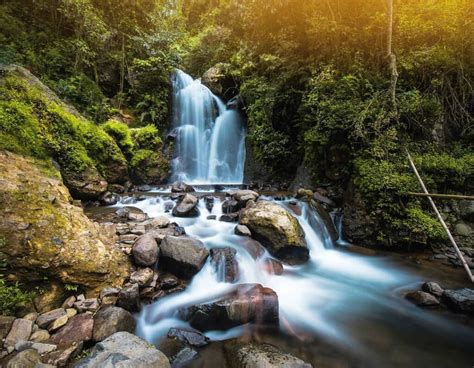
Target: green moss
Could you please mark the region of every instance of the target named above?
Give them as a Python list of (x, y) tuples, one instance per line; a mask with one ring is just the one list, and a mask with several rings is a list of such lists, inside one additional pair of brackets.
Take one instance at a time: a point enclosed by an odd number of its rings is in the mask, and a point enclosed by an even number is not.
[(412, 235), (418, 238), (421, 237), (427, 242), (431, 240), (436, 241), (441, 241), (447, 238), (446, 234), (442, 226), (438, 220), (430, 216), (427, 211), (422, 210), (420, 207), (410, 206), (406, 211), (407, 217), (403, 225), (407, 227)]
[(154, 150), (160, 150), (162, 146), (162, 141), (160, 137), (158, 129), (153, 125), (151, 124), (141, 128), (132, 129), (131, 134), (135, 148), (139, 150), (143, 149)]
[(27, 292), (23, 291), (20, 287), (20, 283), (8, 284), (0, 277), (0, 315), (14, 315), (19, 309), (23, 307), (33, 299), (35, 293)]
[(132, 139), (130, 130), (126, 124), (115, 120), (110, 120), (101, 126), (104, 131), (113, 138), (122, 151), (126, 156), (130, 156), (132, 152), (134, 145)]

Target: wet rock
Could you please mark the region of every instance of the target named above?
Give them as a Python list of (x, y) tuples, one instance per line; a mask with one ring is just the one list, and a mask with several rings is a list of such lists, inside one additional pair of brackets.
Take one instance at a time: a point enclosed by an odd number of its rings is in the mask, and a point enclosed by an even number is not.
[(252, 257), (252, 258), (257, 259), (261, 257), (266, 252), (264, 247), (257, 241), (251, 238), (247, 237), (246, 236), (243, 240), (241, 244)]
[(13, 323), (15, 319), (15, 317), (11, 316), (1, 316), (0, 314), (0, 341), (4, 339), (8, 334), (9, 333)]
[(146, 230), (152, 230), (157, 228), (161, 229), (166, 228), (170, 225), (170, 220), (165, 216), (159, 216), (148, 220), (144, 223), (144, 225)]
[(48, 327), (51, 323), (60, 318), (66, 315), (66, 312), (64, 308), (59, 308), (48, 312), (44, 313), (40, 315), (37, 319), (36, 323), (40, 328), (44, 328)]
[(78, 301), (74, 304), (74, 308), (78, 310), (79, 313), (87, 312), (87, 311), (91, 312), (95, 312), (99, 307), (99, 302), (97, 298), (92, 298), (81, 300), (80, 301), (78, 297)]
[(174, 368), (182, 368), (187, 367), (190, 363), (191, 362), (199, 357), (199, 353), (195, 350), (189, 347), (184, 347), (176, 354), (170, 358), (171, 367)]
[(43, 330), (41, 329), (34, 332), (33, 333), (30, 338), (31, 341), (36, 342), (43, 342), (49, 340), (50, 336), (49, 332), (47, 330)]
[(269, 259), (265, 260), (266, 271), (271, 274), (278, 275), (279, 275), (283, 274), (284, 270), (282, 263), (274, 259)]
[(179, 281), (177, 277), (173, 275), (170, 274), (160, 277), (160, 287), (164, 290), (168, 290), (173, 288), (179, 285)]
[(288, 206), (293, 212), (295, 215), (300, 216), (301, 216), (302, 212), (301, 208), (296, 201), (293, 201), (289, 203)]
[(195, 217), (199, 216), (199, 209), (197, 208), (198, 200), (196, 197), (190, 194), (186, 194), (178, 203), (172, 210), (172, 215), (176, 217)]
[(310, 204), (311, 208), (318, 214), (320, 219), (322, 220), (324, 227), (323, 231), (326, 230), (331, 238), (331, 239), (333, 243), (337, 241), (339, 237), (337, 230), (331, 217), (326, 209), (319, 203), (311, 200)]
[(207, 219), (210, 220), (216, 220), (217, 218), (217, 216), (215, 215), (211, 215), (207, 216)]
[(284, 353), (274, 346), (269, 344), (254, 344), (256, 343), (244, 344), (233, 341), (225, 344), (225, 350), (227, 358), (231, 368), (263, 367), (268, 368), (312, 368), (312, 365), (298, 358), (286, 353)]
[(306, 199), (311, 198), (313, 195), (313, 191), (309, 189), (299, 188), (296, 193), (295, 197), (297, 198)]
[(142, 266), (153, 266), (157, 262), (159, 250), (158, 245), (155, 239), (152, 235), (147, 233), (139, 238), (135, 243), (132, 249), (133, 258), (136, 264)]
[(190, 185), (186, 184), (183, 182), (174, 182), (171, 188), (171, 192), (174, 193), (184, 193), (195, 192), (194, 188)]
[(88, 313), (83, 313), (78, 315), (74, 316), (68, 321), (66, 325), (53, 335), (52, 334), (51, 340), (59, 346), (68, 346), (74, 343), (78, 343), (82, 341), (88, 341), (92, 339), (92, 336), (94, 324), (94, 319), (92, 315)]
[(204, 346), (208, 344), (209, 338), (208, 338), (198, 331), (190, 329), (185, 329), (171, 328), (169, 331), (167, 336), (170, 338), (174, 338), (183, 343), (184, 344), (192, 346), (200, 347)]
[(214, 206), (214, 197), (210, 196), (207, 196), (204, 198), (205, 202), (206, 209), (211, 213)]
[(28, 349), (19, 353), (14, 357), (10, 360), (6, 366), (8, 368), (35, 368), (41, 363), (41, 359), (40, 355), (36, 350), (32, 349)]
[(119, 201), (120, 197), (116, 194), (109, 192), (105, 192), (99, 199), (100, 201), (103, 205), (110, 206), (114, 205)]
[(103, 340), (117, 332), (124, 331), (133, 333), (136, 325), (135, 320), (131, 314), (126, 310), (122, 308), (113, 306), (108, 306), (101, 309), (94, 317), (93, 339), (98, 342)]
[(238, 212), (240, 209), (239, 202), (233, 199), (226, 199), (226, 200), (222, 202), (222, 213), (227, 214)]
[(448, 305), (448, 307), (456, 311), (474, 314), (474, 290), (467, 288), (456, 290), (445, 290), (442, 296), (442, 300)]
[(234, 228), (234, 232), (236, 235), (247, 236), (251, 237), (251, 232), (247, 226), (243, 225), (236, 225), (235, 230)]
[(131, 312), (135, 312), (139, 310), (139, 286), (136, 284), (127, 284), (118, 294), (117, 306), (121, 307)]
[(247, 323), (264, 324), (278, 324), (278, 296), (273, 290), (264, 287), (258, 284), (241, 284), (231, 293), (224, 297), (220, 300), (212, 303), (198, 305), (190, 307), (187, 313), (187, 317), (192, 327), (196, 328), (201, 331), (217, 329), (226, 329)]
[(160, 265), (166, 270), (181, 277), (190, 278), (200, 271), (204, 264), (209, 254), (209, 252), (202, 242), (196, 239), (184, 237), (167, 236), (162, 240), (160, 247)]
[(215, 268), (218, 274), (223, 274), (221, 275), (225, 278), (221, 281), (229, 282), (233, 282), (237, 280), (239, 275), (238, 268), (238, 264), (236, 258), (236, 249), (229, 247), (225, 247), (221, 248), (214, 248), (210, 250), (211, 263)]
[(94, 346), (91, 351), (91, 355), (81, 360), (75, 364), (75, 368), (119, 367), (136, 368), (151, 367), (170, 368), (169, 362), (165, 355), (155, 348), (155, 347), (139, 337), (127, 332), (118, 332)]
[(138, 284), (139, 287), (145, 287), (149, 285), (152, 281), (153, 280), (154, 272), (151, 268), (146, 268), (138, 270), (132, 273), (130, 277), (130, 282)]
[(413, 303), (418, 306), (434, 306), (439, 305), (439, 301), (437, 298), (430, 294), (422, 291), (413, 291), (413, 292), (406, 293), (405, 298)]
[(5, 340), (4, 346), (8, 348), (9, 347), (14, 347), (17, 342), (23, 341), (27, 341), (30, 337), (32, 332), (33, 322), (29, 320), (23, 319), (17, 319), (13, 321), (13, 322), (10, 330)]
[(441, 297), (444, 291), (440, 286), (440, 285), (434, 282), (425, 282), (422, 286), (422, 291), (429, 293), (439, 298), (440, 297)]
[(240, 216), (240, 224), (245, 225), (250, 229), (253, 237), (257, 240), (277, 258), (291, 264), (299, 264), (308, 260), (309, 256), (309, 249), (307, 248), (303, 230), (296, 219), (285, 209), (276, 203), (265, 201), (258, 201), (253, 207), (242, 209)]
[(251, 190), (239, 190), (235, 191), (229, 191), (228, 194), (239, 203), (240, 208), (244, 208), (247, 204), (247, 202), (252, 201), (256, 201), (259, 196), (260, 195), (256, 192)]
[(219, 221), (226, 222), (237, 222), (239, 218), (239, 213), (232, 213), (228, 214), (224, 214), (220, 216)]

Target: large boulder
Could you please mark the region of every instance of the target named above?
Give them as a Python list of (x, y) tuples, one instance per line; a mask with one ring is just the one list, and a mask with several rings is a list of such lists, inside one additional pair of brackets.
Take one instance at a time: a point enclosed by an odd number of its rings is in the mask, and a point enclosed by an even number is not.
[(230, 64), (224, 63), (219, 63), (208, 69), (202, 76), (200, 81), (206, 86), (215, 94), (226, 100), (230, 100), (232, 97), (236, 96), (238, 92), (238, 88), (233, 77), (229, 73)]
[(257, 240), (277, 258), (290, 264), (299, 264), (308, 260), (309, 256), (309, 250), (307, 247), (303, 231), (296, 218), (291, 215), (285, 208), (275, 203), (267, 201), (257, 201), (255, 205), (246, 208), (241, 211), (240, 218), (240, 224), (245, 225), (250, 229), (253, 237)]
[(142, 266), (153, 266), (157, 262), (158, 258), (159, 250), (158, 245), (155, 239), (152, 234), (147, 233), (142, 236), (138, 238), (133, 247), (132, 250), (133, 257), (136, 264)]
[(199, 216), (199, 209), (197, 208), (198, 200), (196, 197), (188, 193), (179, 201), (172, 211), (172, 215), (176, 217), (195, 217)]
[(153, 346), (144, 340), (128, 332), (123, 331), (114, 334), (103, 341), (95, 345), (89, 356), (81, 360), (74, 365), (75, 368), (94, 368), (99, 367), (122, 368), (142, 368), (146, 367), (167, 368), (171, 368), (167, 357)]
[(192, 306), (186, 313), (192, 327), (202, 331), (217, 329), (226, 329), (247, 323), (264, 324), (278, 324), (279, 318), (279, 311), (278, 296), (272, 289), (266, 288), (259, 284), (241, 284), (231, 293), (220, 300), (210, 303)]
[(33, 326), (33, 322), (29, 320), (25, 319), (16, 319), (13, 323), (4, 343), (5, 347), (14, 347), (18, 342), (25, 341), (29, 340), (30, 334), (31, 336)]
[(63, 283), (81, 285), (90, 290), (105, 285), (121, 285), (128, 274), (129, 262), (127, 256), (114, 246), (114, 240), (104, 235), (101, 227), (87, 218), (84, 214), (82, 208), (72, 205), (72, 199), (67, 189), (57, 177), (46, 173), (31, 160), (14, 154), (1, 152), (0, 157), (0, 209), (2, 215), (0, 219), (0, 234), (6, 241), (2, 249), (2, 256), (8, 265), (9, 277), (30, 282), (43, 281), (46, 277), (53, 281), (58, 280)]
[(286, 353), (284, 353), (274, 346), (269, 344), (258, 344), (252, 343), (244, 344), (234, 341), (232, 341), (225, 344), (225, 349), (227, 360), (231, 368), (248, 368), (252, 367), (279, 368), (312, 368), (312, 365), (298, 358)]
[(101, 309), (94, 317), (93, 339), (96, 341), (101, 341), (117, 332), (124, 331), (133, 333), (136, 325), (135, 320), (131, 314), (126, 310), (122, 308), (113, 306), (108, 306)]
[(51, 337), (52, 341), (59, 346), (69, 346), (75, 343), (79, 343), (83, 341), (88, 341), (92, 339), (93, 328), (94, 324), (94, 319), (92, 314), (87, 313), (83, 313), (78, 315), (73, 316), (67, 323), (67, 324)]
[(6, 366), (8, 368), (32, 368), (41, 367), (41, 357), (37, 350), (33, 349), (27, 349), (20, 352), (10, 360)]
[(442, 295), (442, 300), (452, 309), (456, 311), (467, 313), (474, 314), (474, 289), (465, 288), (464, 289), (454, 290), (445, 290)]
[(160, 266), (172, 273), (184, 278), (190, 278), (200, 271), (204, 264), (209, 254), (208, 250), (200, 240), (187, 237), (166, 236), (162, 241), (160, 245)]
[(256, 201), (260, 195), (256, 192), (251, 190), (233, 190), (228, 192), (227, 193), (238, 203), (238, 207), (241, 208), (245, 207), (248, 202), (251, 201)]

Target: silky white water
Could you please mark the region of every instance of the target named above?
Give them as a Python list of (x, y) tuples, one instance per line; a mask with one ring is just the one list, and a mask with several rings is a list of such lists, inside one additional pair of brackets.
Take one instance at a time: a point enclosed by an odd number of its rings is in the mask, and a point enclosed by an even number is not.
[(192, 184), (239, 184), (243, 182), (243, 177), (245, 158), (245, 130), (243, 122), (238, 111), (225, 106), (223, 102), (198, 80), (194, 80), (184, 72), (177, 70), (173, 77), (173, 125), (176, 136), (174, 150), (174, 158), (172, 162), (172, 181), (182, 181)]

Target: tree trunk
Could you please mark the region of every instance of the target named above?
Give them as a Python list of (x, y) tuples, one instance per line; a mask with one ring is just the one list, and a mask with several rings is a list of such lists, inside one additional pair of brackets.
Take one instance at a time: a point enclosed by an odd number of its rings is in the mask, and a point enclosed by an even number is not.
[(123, 96), (124, 87), (125, 71), (125, 36), (123, 32), (122, 34), (122, 57), (120, 69), (120, 76), (119, 97), (119, 104), (118, 109), (120, 110), (121, 108)]

